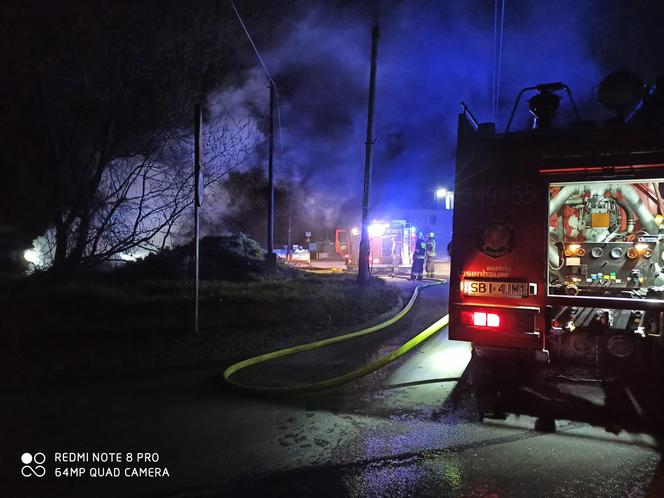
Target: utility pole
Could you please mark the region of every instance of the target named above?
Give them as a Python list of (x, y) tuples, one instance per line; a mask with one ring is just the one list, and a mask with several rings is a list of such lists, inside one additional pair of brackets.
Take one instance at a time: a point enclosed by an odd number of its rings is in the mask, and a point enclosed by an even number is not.
[(231, 6), (237, 16), (238, 20), (244, 31), (270, 83), (269, 87), (270, 95), (269, 126), (269, 161), (268, 166), (269, 170), (268, 179), (269, 184), (268, 203), (267, 238), (267, 252), (265, 260), (265, 266), (267, 271), (272, 271), (276, 270), (276, 257), (273, 247), (274, 204), (273, 153), (274, 111), (275, 84), (240, 14), (233, 1), (231, 0)]
[(291, 262), (292, 239), (292, 197), (293, 193), (291, 188), (288, 193), (289, 197), (289, 207), (288, 236), (287, 257), (287, 261)]
[(364, 179), (362, 209), (362, 231), (359, 252), (359, 259), (358, 264), (359, 268), (358, 279), (360, 283), (364, 283), (368, 281), (369, 277), (369, 239), (368, 228), (369, 206), (369, 196), (371, 173), (372, 146), (373, 138), (372, 134), (375, 92), (376, 69), (379, 32), (378, 22), (376, 21), (373, 27), (372, 32), (371, 64), (370, 75), (368, 109), (367, 128), (365, 146), (365, 158)]
[(269, 185), (268, 202), (267, 240), (266, 268), (269, 272), (276, 269), (276, 256), (273, 249), (274, 215), (274, 187), (273, 164), (274, 132), (274, 95), (275, 91), (273, 82), (270, 80), (269, 90), (270, 94), (269, 107), (269, 147), (268, 170), (268, 181)]
[(202, 187), (201, 176), (201, 139), (202, 117), (202, 107), (201, 98), (197, 96), (194, 108), (194, 137), (195, 141), (194, 154), (194, 228), (195, 249), (194, 260), (195, 267), (194, 290), (194, 333), (197, 334), (199, 327), (199, 251), (200, 219), (200, 208), (202, 203), (201, 194)]

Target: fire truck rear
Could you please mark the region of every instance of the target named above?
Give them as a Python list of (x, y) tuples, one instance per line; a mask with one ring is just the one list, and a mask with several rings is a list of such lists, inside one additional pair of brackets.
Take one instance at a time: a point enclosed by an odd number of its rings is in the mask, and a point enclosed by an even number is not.
[[(529, 102), (536, 126), (527, 131), (497, 133), (493, 124), (479, 124), (467, 108), (459, 115), (454, 226), (452, 247), (449, 338), (472, 342), (476, 356), (522, 356), (543, 361), (575, 362), (597, 366), (632, 368), (662, 357), (664, 322), (664, 201), (664, 124), (650, 112), (647, 119), (621, 117), (603, 125), (579, 122), (566, 128), (550, 126), (560, 99), (558, 93), (570, 92), (564, 84), (556, 83), (526, 89), (537, 93)], [(647, 99), (634, 107), (647, 109)]]
[[(378, 270), (387, 270), (397, 272), (401, 268), (410, 268), (416, 239), (415, 228), (405, 220), (392, 220), (388, 222), (381, 220), (374, 220), (368, 227), (369, 240), (370, 244), (369, 265), (372, 272)], [(360, 228), (345, 229), (337, 228), (335, 235), (335, 253), (344, 259), (348, 268), (356, 268), (359, 258)]]

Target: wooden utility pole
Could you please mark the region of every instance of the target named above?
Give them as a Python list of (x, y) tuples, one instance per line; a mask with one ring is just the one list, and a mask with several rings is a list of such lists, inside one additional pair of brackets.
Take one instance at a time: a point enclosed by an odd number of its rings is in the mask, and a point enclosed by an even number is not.
[(372, 135), (374, 106), (378, 41), (379, 37), (379, 29), (377, 20), (373, 26), (372, 33), (371, 64), (370, 75), (368, 109), (367, 128), (365, 146), (365, 160), (363, 193), (362, 210), (362, 229), (361, 240), (359, 250), (359, 259), (358, 264), (359, 268), (358, 277), (359, 282), (364, 283), (368, 281), (369, 277), (369, 246), (370, 246), (368, 229), (369, 217), (369, 195), (371, 175), (371, 165), (373, 136)]
[(287, 261), (291, 262), (292, 240), (292, 196), (293, 198), (292, 186), (288, 193), (289, 201), (288, 214), (289, 218), (288, 225), (288, 236), (287, 257)]
[(200, 219), (200, 208), (202, 203), (201, 194), (202, 187), (201, 176), (201, 140), (202, 118), (202, 106), (201, 99), (197, 98), (194, 108), (194, 135), (195, 143), (194, 151), (195, 155), (194, 160), (194, 233), (195, 245), (194, 261), (195, 269), (194, 288), (194, 333), (198, 333), (199, 325), (199, 251)]
[(269, 107), (269, 147), (268, 170), (268, 180), (269, 186), (268, 201), (267, 244), (266, 267), (269, 271), (276, 269), (276, 255), (274, 254), (273, 243), (274, 221), (274, 187), (273, 164), (274, 132), (274, 96), (275, 90), (273, 82), (270, 80), (269, 90), (270, 94)]

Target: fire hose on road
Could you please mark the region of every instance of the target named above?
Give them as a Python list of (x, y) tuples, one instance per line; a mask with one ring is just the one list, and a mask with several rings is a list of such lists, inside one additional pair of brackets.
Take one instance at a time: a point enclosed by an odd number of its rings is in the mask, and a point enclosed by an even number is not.
[(374, 333), (393, 325), (410, 312), (419, 294), (423, 289), (445, 283), (445, 279), (419, 285), (404, 308), (388, 320), (364, 329), (326, 339), (277, 350), (246, 359), (232, 365), (225, 369), (223, 376), (224, 380), (235, 388), (258, 394), (299, 394), (313, 392), (338, 386), (364, 376), (381, 368), (394, 361), (422, 343), (448, 324), (448, 314), (442, 317), (392, 352), (370, 363), (341, 375), (325, 380), (312, 383), (292, 386), (278, 386), (270, 387), (244, 384), (231, 378), (235, 373), (248, 367), (311, 350), (322, 348)]

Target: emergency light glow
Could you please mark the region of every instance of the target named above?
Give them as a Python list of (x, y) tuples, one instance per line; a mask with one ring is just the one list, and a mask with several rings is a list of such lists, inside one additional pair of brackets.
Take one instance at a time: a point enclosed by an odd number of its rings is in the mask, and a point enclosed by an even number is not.
[(446, 188), (440, 188), (436, 190), (435, 195), (437, 199), (441, 199), (445, 198), (448, 192)]
[(384, 235), (386, 228), (390, 225), (383, 223), (373, 223), (368, 226), (368, 233), (370, 238), (375, 238), (380, 237)]

